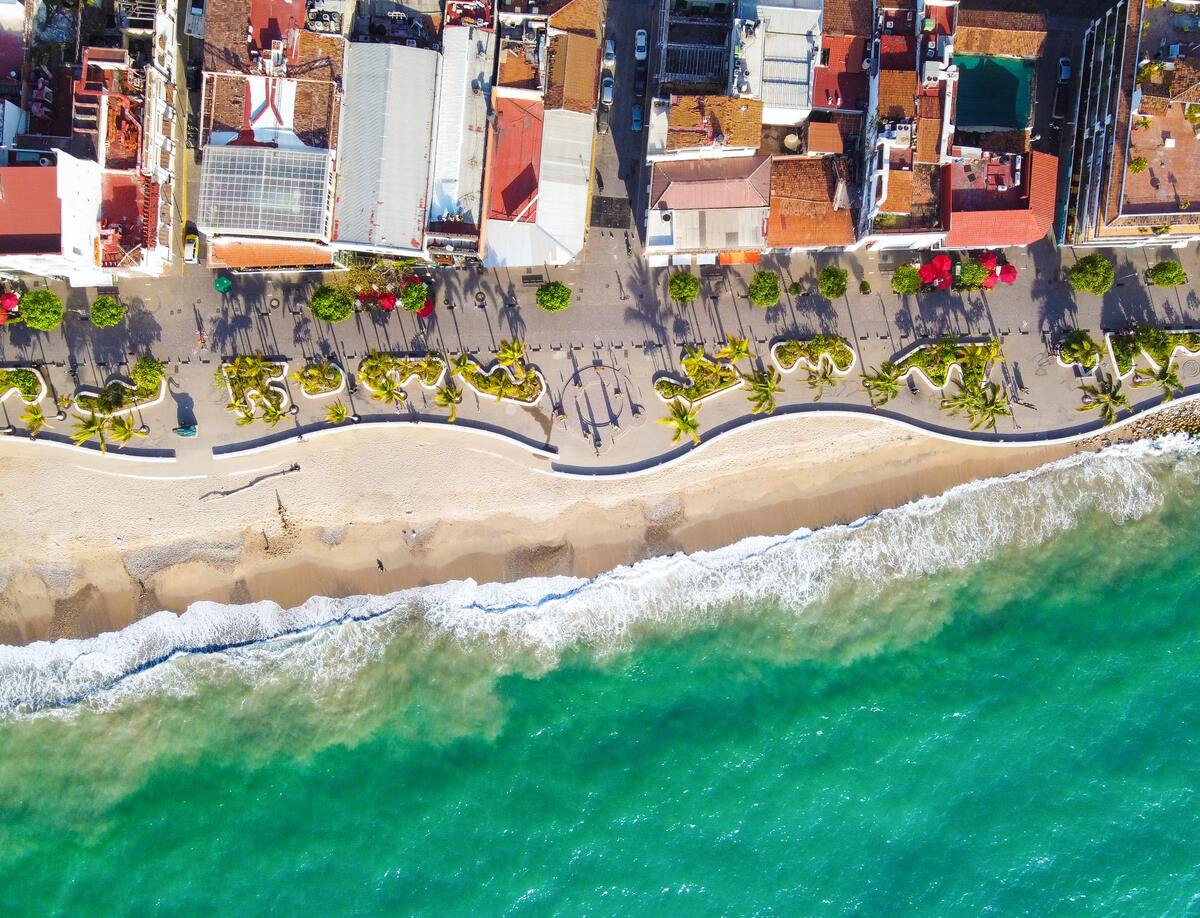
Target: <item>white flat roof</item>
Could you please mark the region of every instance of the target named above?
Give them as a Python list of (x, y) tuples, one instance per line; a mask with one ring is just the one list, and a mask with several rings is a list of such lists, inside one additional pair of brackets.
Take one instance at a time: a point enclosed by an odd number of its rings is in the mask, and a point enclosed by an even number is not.
[(444, 30), (441, 86), (432, 169), (432, 185), (428, 215), (429, 222), (443, 221), (447, 214), (461, 213), (464, 222), (478, 226), (483, 208), (482, 184), (483, 180), (487, 119), (495, 57), (495, 37), (493, 31), (469, 27), (451, 27)]

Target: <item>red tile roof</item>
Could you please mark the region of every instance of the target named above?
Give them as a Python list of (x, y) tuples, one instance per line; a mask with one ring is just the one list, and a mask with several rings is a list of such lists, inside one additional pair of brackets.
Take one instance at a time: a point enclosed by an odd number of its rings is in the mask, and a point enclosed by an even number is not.
[(918, 86), (917, 75), (914, 70), (898, 71), (882, 70), (879, 75), (879, 88), (878, 109), (879, 117), (894, 120), (910, 119), (915, 116), (916, 108), (915, 100)]
[[(951, 211), (949, 230), (945, 243), (946, 247), (967, 248), (986, 248), (1029, 245), (1043, 238), (1053, 226), (1057, 201), (1058, 157), (1036, 151), (1031, 153), (1024, 206), (1003, 210)], [(944, 185), (950, 186), (947, 177)]]
[(775, 157), (771, 177), (771, 196), (767, 235), (768, 245), (774, 248), (789, 248), (850, 245), (855, 241), (854, 223), (845, 183), (848, 169), (841, 157)]
[(828, 51), (828, 64), (813, 68), (813, 106), (819, 108), (838, 108), (852, 110), (865, 110), (869, 92), (869, 74), (863, 70), (862, 63), (868, 58), (867, 39), (859, 36), (842, 36), (822, 35), (822, 57)]
[(769, 205), (771, 182), (771, 158), (765, 156), (723, 159), (705, 159), (655, 163), (651, 179), (650, 208), (689, 210), (754, 207), (765, 207)]
[(806, 151), (811, 154), (840, 154), (844, 152), (844, 141), (839, 127), (835, 124), (827, 122), (817, 122), (810, 120), (807, 124), (807, 142)]
[(491, 136), (493, 145), (488, 158), (488, 217), (494, 219), (533, 222), (536, 218), (536, 204), (541, 156), (544, 107), (541, 102), (500, 97), (496, 100), (495, 123)]
[(249, 240), (222, 239), (214, 239), (208, 249), (208, 262), (210, 266), (234, 269), (245, 269), (302, 266), (333, 265), (333, 254), (331, 249), (320, 245), (293, 241)]
[(846, 34), (868, 37), (873, 34), (873, 0), (825, 0), (822, 19), (824, 32), (831, 35)]
[(0, 254), (56, 254), (61, 252), (61, 205), (57, 190), (57, 168), (31, 166), (27, 167), (0, 167)]
[(885, 35), (881, 36), (880, 45), (879, 63), (882, 70), (900, 70), (909, 69), (916, 70), (916, 37), (905, 35)]

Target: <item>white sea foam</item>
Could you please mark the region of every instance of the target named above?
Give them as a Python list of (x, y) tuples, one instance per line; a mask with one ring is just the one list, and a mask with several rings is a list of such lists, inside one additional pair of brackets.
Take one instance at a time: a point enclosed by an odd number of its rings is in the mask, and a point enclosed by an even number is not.
[(240, 606), (198, 602), (180, 616), (161, 611), (122, 630), (86, 640), (63, 640), (0, 648), (0, 718), (106, 706), (147, 691), (188, 692), (214, 665), (262, 675), (286, 670), (316, 683), (339, 679), (383, 650), (390, 630), (416, 617), (456, 637), (495, 639), (552, 657), (576, 644), (619, 645), (639, 623), (700, 623), (733, 606), (769, 602), (800, 614), (839, 584), (872, 591), (892, 582), (978, 564), (1004, 547), (1038, 544), (1075, 525), (1082, 512), (1103, 511), (1118, 523), (1151, 513), (1164, 500), (1157, 472), (1200, 456), (1200, 447), (1186, 438), (1172, 437), (1117, 446), (1098, 454), (1080, 454), (1022, 474), (976, 482), (846, 525), (776, 537), (752, 537), (718, 550), (651, 559), (588, 579), (565, 577), (531, 578), (507, 584), (478, 584), (468, 579), (378, 596), (315, 598), (287, 611), (268, 601)]

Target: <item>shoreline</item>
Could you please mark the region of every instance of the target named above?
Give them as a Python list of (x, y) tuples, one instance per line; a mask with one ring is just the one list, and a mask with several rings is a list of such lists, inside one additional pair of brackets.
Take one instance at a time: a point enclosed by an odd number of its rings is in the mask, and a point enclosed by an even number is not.
[[(1200, 412), (1186, 405), (1079, 443), (1005, 449), (953, 443), (873, 419), (800, 415), (726, 434), (693, 456), (653, 474), (620, 481), (554, 476), (517, 448), (463, 447), (451, 433), (430, 426), (402, 437), (367, 430), (352, 453), (340, 449), (337, 437), (277, 450), (274, 466), (302, 465), (297, 474), (238, 468), (198, 480), (103, 477), (65, 460), (51, 468), (22, 456), (0, 457), (0, 483), (8, 517), (45, 533), (13, 547), (4, 560), (5, 588), (0, 599), (0, 643), (13, 644), (113, 631), (160, 609), (180, 613), (196, 600), (242, 603), (268, 599), (287, 609), (313, 596), (376, 594), (470, 577), (481, 583), (560, 574), (588, 577), (647, 557), (718, 548), (752, 535), (771, 535), (844, 523), (982, 478), (1004, 476), (1115, 442), (1179, 430), (1200, 432)], [(235, 492), (212, 501), (200, 497), (224, 487)]]

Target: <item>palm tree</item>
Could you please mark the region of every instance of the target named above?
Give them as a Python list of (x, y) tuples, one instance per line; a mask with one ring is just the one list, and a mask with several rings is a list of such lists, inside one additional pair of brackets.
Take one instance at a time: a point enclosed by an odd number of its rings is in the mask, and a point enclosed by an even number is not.
[(864, 372), (861, 376), (863, 386), (867, 391), (873, 405), (877, 406), (885, 404), (899, 395), (901, 371), (893, 361), (883, 361), (878, 369), (871, 372)]
[(501, 402), (510, 392), (514, 390), (514, 382), (505, 369), (502, 368), (491, 377), (496, 379), (495, 385), (496, 399), (497, 403)]
[(964, 378), (959, 384), (958, 392), (953, 395), (941, 398), (940, 408), (951, 415), (957, 415), (961, 412), (973, 417), (982, 400), (983, 394), (983, 388), (981, 384)]
[(379, 379), (377, 385), (372, 393), (372, 399), (386, 403), (396, 405), (404, 403), (407, 399), (407, 395), (401, 386), (388, 374)]
[(282, 409), (279, 403), (274, 401), (266, 401), (264, 405), (261, 417), (262, 421), (272, 428), (278, 425), (279, 422), (283, 420), (286, 414)]
[(697, 417), (699, 406), (676, 399), (669, 404), (669, 412), (667, 416), (657, 419), (660, 424), (673, 428), (672, 444), (677, 443), (682, 437), (689, 436), (696, 445), (700, 443), (699, 427)]
[(108, 420), (108, 430), (112, 440), (122, 448), (132, 441), (134, 437), (143, 438), (148, 437), (148, 432), (141, 427), (134, 424), (132, 415), (117, 415)]
[(70, 437), (78, 446), (82, 446), (93, 438), (97, 439), (101, 452), (106, 454), (107, 450), (106, 434), (107, 426), (104, 420), (93, 412), (86, 418), (79, 418)]
[(771, 367), (765, 370), (760, 370), (750, 374), (742, 374), (742, 378), (746, 387), (749, 391), (748, 398), (752, 406), (752, 414), (773, 414), (777, 408), (776, 395), (780, 394), (783, 390), (780, 384), (782, 377), (775, 368)]
[(477, 366), (476, 361), (468, 354), (464, 353), (456, 357), (452, 363), (452, 374), (456, 374), (465, 377), (469, 376)]
[(997, 384), (989, 383), (983, 387), (982, 396), (975, 408), (975, 413), (971, 418), (970, 430), (977, 430), (980, 426), (984, 426), (995, 432), (998, 417), (1011, 416), (1011, 410), (1007, 397)]
[(359, 377), (365, 381), (372, 389), (378, 388), (378, 383), (395, 367), (395, 359), (390, 355), (383, 354), (376, 350), (372, 350), (361, 360), (359, 368)]
[(1157, 385), (1163, 389), (1163, 402), (1169, 402), (1184, 389), (1177, 372), (1169, 364), (1154, 372), (1145, 372), (1138, 370), (1135, 374), (1134, 380), (1132, 384), (1134, 388), (1145, 388)]
[(742, 360), (752, 357), (748, 339), (744, 337), (738, 337), (731, 334), (726, 334), (726, 343), (717, 353), (717, 358), (724, 360), (731, 364), (735, 364)]
[(1106, 425), (1111, 425), (1116, 421), (1120, 410), (1130, 408), (1128, 397), (1123, 393), (1120, 381), (1101, 373), (1098, 385), (1080, 385), (1080, 390), (1083, 394), (1084, 404), (1076, 410), (1083, 412), (1098, 410)]
[(234, 412), (236, 416), (235, 420), (236, 426), (247, 426), (255, 422), (254, 409), (241, 402), (235, 402), (227, 405), (227, 409)]
[(336, 425), (342, 424), (349, 420), (351, 415), (350, 411), (346, 405), (338, 399), (328, 406), (325, 415), (326, 422)]
[(20, 420), (26, 425), (28, 434), (31, 440), (36, 439), (41, 430), (49, 426), (40, 404), (34, 404), (26, 407), (24, 413), (20, 416)]
[(434, 401), (437, 406), (449, 410), (448, 423), (455, 423), (457, 416), (457, 407), (462, 401), (462, 392), (452, 385), (444, 385), (437, 390)]
[(809, 371), (806, 382), (809, 388), (814, 391), (813, 401), (819, 403), (826, 389), (837, 386), (838, 380), (829, 361), (821, 360), (818, 365), (818, 371)]
[(502, 339), (495, 354), (497, 362), (505, 367), (511, 368), (517, 380), (521, 381), (525, 378), (526, 372), (524, 364), (525, 352), (525, 345), (520, 339), (516, 338), (510, 340)]

